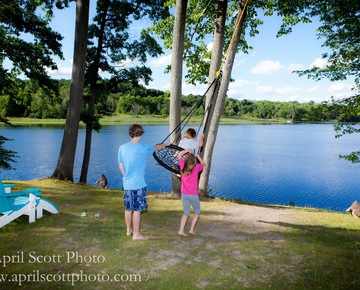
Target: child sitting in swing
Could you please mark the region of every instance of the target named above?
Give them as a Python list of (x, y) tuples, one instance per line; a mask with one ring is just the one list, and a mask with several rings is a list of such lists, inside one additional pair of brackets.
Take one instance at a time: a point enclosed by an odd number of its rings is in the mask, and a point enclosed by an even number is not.
[(197, 150), (203, 146), (204, 133), (201, 134), (200, 137), (199, 141), (197, 141), (197, 138), (195, 129), (191, 128), (190, 128), (186, 130), (184, 134), (183, 139), (181, 139), (178, 146), (184, 149), (188, 149), (193, 150), (193, 152), (196, 156), (197, 152)]
[(197, 157), (200, 162), (200, 164), (197, 163), (196, 158), (191, 149), (187, 149), (179, 152), (178, 156), (178, 160), (180, 168), (181, 178), (181, 186), (182, 200), (184, 212), (181, 218), (180, 224), (180, 228), (178, 234), (182, 236), (187, 236), (184, 231), (188, 218), (190, 214), (190, 205), (192, 206), (194, 211), (194, 215), (192, 219), (191, 226), (189, 232), (191, 234), (195, 234), (195, 228), (199, 219), (200, 211), (200, 202), (198, 194), (198, 182), (199, 172), (201, 172), (206, 165), (202, 158), (198, 155)]

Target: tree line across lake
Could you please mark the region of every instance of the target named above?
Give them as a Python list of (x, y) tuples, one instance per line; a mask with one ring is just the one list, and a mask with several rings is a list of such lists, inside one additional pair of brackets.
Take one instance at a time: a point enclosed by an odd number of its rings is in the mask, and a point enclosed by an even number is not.
[[(30, 80), (17, 80), (7, 94), (0, 97), (0, 116), (4, 118), (9, 117), (52, 118), (65, 119), (68, 106), (71, 80), (54, 80), (56, 90), (51, 90), (39, 87), (36, 83)], [(140, 85), (131, 83), (113, 83), (109, 80), (102, 80), (98, 85), (96, 109), (97, 116), (110, 116), (116, 114), (151, 115), (160, 115), (169, 116), (170, 92), (146, 88)], [(341, 121), (341, 107), (326, 102), (318, 103), (313, 102), (301, 103), (295, 101), (287, 102), (242, 100), (227, 98), (223, 110), (223, 116), (245, 118), (276, 119), (288, 119), (294, 121), (314, 121), (318, 122), (335, 121)], [(196, 95), (187, 95), (182, 97), (182, 114), (187, 114), (194, 106), (202, 96)], [(195, 115), (203, 116), (205, 109), (203, 105), (196, 110)], [(84, 99), (89, 98), (89, 91), (85, 87)], [(81, 118), (86, 118), (85, 112)]]

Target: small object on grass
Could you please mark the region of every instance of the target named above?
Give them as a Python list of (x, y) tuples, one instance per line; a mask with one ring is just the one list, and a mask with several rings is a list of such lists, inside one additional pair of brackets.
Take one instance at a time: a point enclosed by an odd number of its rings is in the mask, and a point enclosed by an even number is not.
[(99, 218), (100, 216), (100, 214), (99, 213), (95, 213), (94, 216), (94, 217)]
[(86, 217), (87, 215), (87, 213), (86, 212), (82, 212), (81, 215), (82, 217)]
[(356, 199), (351, 206), (345, 211), (347, 211), (355, 217), (358, 218), (360, 217), (360, 204)]
[(98, 186), (104, 189), (108, 189), (108, 181), (104, 174), (101, 174), (100, 178), (96, 181), (96, 184), (100, 185)]

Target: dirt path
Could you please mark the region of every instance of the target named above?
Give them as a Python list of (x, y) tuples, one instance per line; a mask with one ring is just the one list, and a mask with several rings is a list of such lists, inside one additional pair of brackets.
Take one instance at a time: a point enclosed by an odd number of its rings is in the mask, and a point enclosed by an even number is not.
[[(213, 266), (223, 265), (224, 261), (224, 257), (218, 256), (216, 250), (223, 246), (233, 248), (234, 252), (228, 254), (239, 261), (249, 258), (249, 254), (243, 250), (242, 242), (252, 240), (266, 244), (281, 245), (284, 241), (284, 236), (286, 229), (282, 224), (287, 223), (292, 223), (295, 219), (295, 209), (246, 205), (229, 202), (219, 202), (207, 201), (201, 203), (202, 212), (195, 236), (181, 237), (177, 235), (179, 217), (177, 216), (170, 222), (173, 226), (165, 228), (162, 237), (149, 237), (156, 239), (165, 239), (169, 241), (169, 248), (151, 253), (147, 258), (162, 257), (162, 259), (154, 262), (155, 266), (150, 274), (155, 276), (158, 269), (166, 269), (170, 266), (176, 265), (186, 260), (189, 255), (189, 251), (194, 250), (197, 254), (195, 261), (185, 263), (192, 263), (206, 260), (211, 255)], [(261, 255), (253, 252), (251, 258)], [(190, 218), (188, 222), (187, 231), (189, 228)], [(225, 247), (222, 251), (229, 251)]]
[(208, 236), (214, 237), (220, 240), (226, 242), (245, 240), (249, 239), (253, 234), (261, 235), (264, 240), (277, 240), (282, 239), (279, 234), (275, 234), (273, 230), (280, 231), (285, 229), (278, 223), (288, 223), (294, 221), (294, 211), (286, 208), (265, 207), (227, 203), (220, 206), (213, 207), (203, 203), (203, 213), (199, 227), (201, 230), (201, 236), (207, 237)]

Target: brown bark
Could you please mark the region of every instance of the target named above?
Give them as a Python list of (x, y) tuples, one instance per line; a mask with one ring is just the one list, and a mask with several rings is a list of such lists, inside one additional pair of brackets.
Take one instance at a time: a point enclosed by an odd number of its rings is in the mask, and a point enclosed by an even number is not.
[(87, 36), (89, 13), (89, 0), (78, 0), (76, 3), (76, 18), (74, 52), (74, 60), (72, 68), (72, 76), (70, 92), (70, 97), (61, 149), (57, 165), (52, 177), (62, 180), (66, 180), (73, 181), (73, 172), (78, 134), (80, 116), (83, 96), (83, 92), (85, 72), (85, 67), (87, 43)]
[[(175, 18), (172, 51), (171, 76), (170, 87), (170, 133), (177, 127), (180, 122), (181, 114), (182, 79), (184, 44), (185, 26), (186, 20), (187, 0), (177, 0), (176, 3)], [(180, 195), (180, 189), (181, 185), (178, 177), (174, 173), (172, 176), (172, 193), (175, 194)], [(179, 139), (181, 133), (179, 128), (170, 136), (171, 142)]]
[[(245, 6), (240, 5), (238, 10), (237, 25), (235, 25), (233, 38), (229, 46), (225, 62), (223, 69), (223, 75), (221, 79), (221, 83), (218, 94), (211, 108), (210, 113), (211, 117), (207, 126), (207, 131), (205, 134), (206, 137), (204, 147), (203, 158), (207, 165), (204, 169), (199, 182), (199, 191), (200, 195), (207, 195), (209, 177), (210, 175), (212, 156), (217, 134), (218, 129), (228, 89), (233, 65), (240, 40), (245, 13), (244, 15), (241, 15), (247, 11), (243, 11)], [(218, 33), (222, 33), (221, 29)], [(219, 41), (219, 46), (221, 43)], [(215, 32), (216, 34), (216, 27)]]

